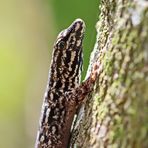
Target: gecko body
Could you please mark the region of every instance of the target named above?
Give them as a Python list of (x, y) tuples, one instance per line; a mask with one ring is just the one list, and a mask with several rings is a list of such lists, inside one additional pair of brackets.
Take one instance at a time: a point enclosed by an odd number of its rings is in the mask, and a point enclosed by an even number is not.
[(80, 86), (80, 81), (82, 68), (83, 58), (82, 43), (84, 35), (85, 29), (85, 23), (80, 19), (76, 19), (69, 27), (61, 32), (58, 36), (56, 41), (54, 45), (51, 64), (49, 72), (49, 76), (43, 102), (38, 132), (36, 142), (35, 148), (67, 148), (70, 135), (70, 131), (73, 119), (77, 108), (82, 102), (87, 94), (92, 90), (92, 86), (95, 80), (95, 75), (93, 74), (84, 82)]

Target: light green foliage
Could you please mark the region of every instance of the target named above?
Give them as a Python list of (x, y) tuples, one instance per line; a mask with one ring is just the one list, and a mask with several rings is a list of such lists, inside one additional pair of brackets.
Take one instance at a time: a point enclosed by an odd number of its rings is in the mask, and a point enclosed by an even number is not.
[(0, 19), (1, 17), (0, 26), (0, 148), (30, 148), (34, 147), (35, 140), (38, 126), (42, 100), (46, 86), (48, 77), (48, 72), (50, 64), (52, 51), (54, 42), (58, 33), (65, 28), (66, 28), (77, 18), (83, 18), (87, 26), (86, 33), (85, 46), (84, 44), (85, 58), (84, 67), (87, 68), (89, 54), (93, 47), (93, 43), (95, 40), (95, 24), (97, 19), (98, 7), (98, 0), (91, 1), (85, 0), (80, 1), (78, 0), (73, 1), (63, 0), (38, 1), (31, 0), (27, 1), (7, 0), (1, 0), (0, 9)]

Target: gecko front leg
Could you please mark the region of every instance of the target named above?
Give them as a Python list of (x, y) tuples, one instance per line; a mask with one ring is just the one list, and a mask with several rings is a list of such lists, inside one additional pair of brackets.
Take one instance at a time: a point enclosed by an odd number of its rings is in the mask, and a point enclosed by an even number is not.
[[(67, 96), (69, 107), (68, 106), (69, 110), (71, 108), (76, 111), (76, 115), (78, 114), (78, 110), (81, 109), (78, 107), (81, 107), (82, 102), (86, 101), (86, 99), (88, 99), (87, 95), (91, 93), (92, 93), (95, 84), (97, 79), (98, 79), (99, 75), (102, 70), (102, 66), (100, 66), (100, 65), (97, 61), (93, 64), (93, 68), (88, 78), (84, 81), (83, 81), (81, 85), (71, 92), (72, 93), (67, 95)], [(74, 121), (73, 120), (73, 125), (71, 129), (71, 133), (69, 139), (68, 146), (67, 148), (73, 147), (75, 145), (73, 145), (75, 140), (74, 140), (76, 137), (75, 132), (77, 125), (75, 128), (75, 124), (77, 121), (76, 122), (77, 118), (77, 115)], [(80, 130), (77, 130), (77, 135), (79, 131)], [(73, 134), (74, 131), (74, 136)]]
[(73, 91), (66, 93), (67, 102), (72, 105), (75, 104), (73, 105), (78, 106), (83, 102), (87, 95), (93, 91), (93, 88), (98, 76), (101, 69), (100, 70), (99, 66), (97, 62), (93, 64), (95, 65), (94, 66), (92, 72), (91, 72), (89, 77), (84, 81), (83, 81), (81, 85), (74, 89)]

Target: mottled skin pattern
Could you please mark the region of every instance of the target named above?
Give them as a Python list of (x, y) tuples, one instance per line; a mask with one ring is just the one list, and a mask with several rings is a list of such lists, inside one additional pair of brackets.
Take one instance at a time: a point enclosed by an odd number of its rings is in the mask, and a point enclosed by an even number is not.
[(85, 28), (85, 24), (81, 19), (77, 19), (66, 29), (61, 32), (58, 36), (56, 41), (54, 47), (52, 58), (47, 86), (43, 102), (39, 128), (37, 135), (36, 144), (35, 148), (67, 148), (70, 135), (70, 131), (72, 122), (77, 108), (79, 104), (83, 101), (86, 95), (92, 90), (92, 86), (95, 79), (95, 74), (92, 73), (90, 77), (84, 82), (80, 85), (81, 72), (83, 59), (82, 56), (82, 42), (84, 34)]

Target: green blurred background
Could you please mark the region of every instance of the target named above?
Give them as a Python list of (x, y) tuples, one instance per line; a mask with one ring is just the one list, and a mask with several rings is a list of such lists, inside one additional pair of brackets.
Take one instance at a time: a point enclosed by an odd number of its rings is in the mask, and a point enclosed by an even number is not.
[[(91, 0), (46, 0), (42, 1), (38, 0), (1, 0), (0, 3), (0, 148), (33, 148), (35, 142), (40, 113), (44, 91), (45, 91), (52, 51), (52, 47), (58, 33), (65, 28), (67, 28), (76, 18), (80, 18), (84, 20), (86, 24), (86, 31), (84, 43), (84, 70), (86, 71), (88, 64), (90, 53), (94, 45), (96, 36), (95, 25), (98, 19), (98, 10), (99, 4), (98, 0), (89, 1)], [(83, 71), (83, 79), (85, 73)]]

